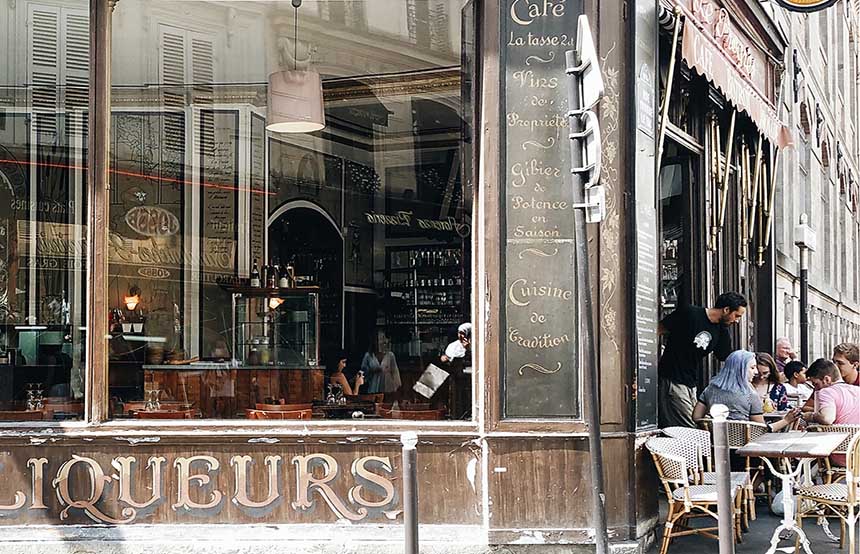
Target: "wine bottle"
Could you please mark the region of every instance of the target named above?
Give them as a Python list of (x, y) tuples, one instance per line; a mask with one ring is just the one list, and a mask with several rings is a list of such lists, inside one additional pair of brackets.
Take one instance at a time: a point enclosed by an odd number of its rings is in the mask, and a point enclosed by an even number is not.
[(250, 287), (261, 287), (260, 273), (258, 267), (258, 263), (256, 257), (254, 260), (250, 278)]
[(267, 283), (267, 288), (276, 288), (278, 284), (278, 276), (277, 265), (273, 262), (272, 265), (268, 266)]
[(278, 274), (278, 288), (289, 288), (289, 281), (287, 275), (287, 267), (279, 265), (277, 261), (275, 263), (275, 267)]
[(288, 280), (288, 287), (292, 287), (296, 286), (295, 258), (293, 257), (288, 263), (286, 269), (287, 276)]

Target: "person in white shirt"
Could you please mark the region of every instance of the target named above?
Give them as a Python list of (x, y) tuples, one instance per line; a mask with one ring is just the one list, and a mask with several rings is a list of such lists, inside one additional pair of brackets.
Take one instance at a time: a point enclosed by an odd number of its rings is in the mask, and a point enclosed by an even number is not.
[(796, 399), (798, 405), (802, 407), (812, 395), (814, 390), (807, 381), (806, 374), (806, 368), (803, 363), (797, 360), (793, 360), (785, 365), (784, 372), (785, 380), (783, 384), (785, 387), (790, 400)]

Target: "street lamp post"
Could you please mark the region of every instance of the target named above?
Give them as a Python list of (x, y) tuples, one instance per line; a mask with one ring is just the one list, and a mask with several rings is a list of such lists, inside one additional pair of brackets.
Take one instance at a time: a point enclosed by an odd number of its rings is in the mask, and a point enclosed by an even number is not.
[(816, 237), (815, 232), (809, 225), (807, 213), (803, 213), (800, 218), (800, 223), (794, 228), (795, 244), (799, 249), (800, 305), (800, 348), (801, 358), (805, 363), (809, 362), (808, 328), (809, 324), (808, 313), (808, 255), (815, 250)]

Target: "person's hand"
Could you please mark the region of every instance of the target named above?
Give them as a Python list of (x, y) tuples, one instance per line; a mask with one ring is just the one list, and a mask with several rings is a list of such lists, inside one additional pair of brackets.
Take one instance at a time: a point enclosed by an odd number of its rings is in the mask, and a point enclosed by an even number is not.
[(355, 388), (357, 389), (366, 382), (362, 373), (359, 373), (356, 377), (355, 384)]
[(802, 412), (799, 408), (795, 408), (788, 411), (782, 419), (788, 423), (793, 423), (800, 416)]
[(443, 354), (440, 358), (441, 361), (446, 363), (450, 361), (450, 360), (447, 355), (445, 355)]

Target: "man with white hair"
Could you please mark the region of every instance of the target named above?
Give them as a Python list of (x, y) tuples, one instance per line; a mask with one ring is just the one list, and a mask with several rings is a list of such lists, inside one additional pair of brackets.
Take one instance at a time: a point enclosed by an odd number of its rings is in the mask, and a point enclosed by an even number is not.
[(779, 373), (784, 373), (785, 365), (789, 362), (797, 359), (797, 356), (793, 349), (790, 339), (786, 337), (777, 339), (775, 347), (775, 354), (774, 356)]

